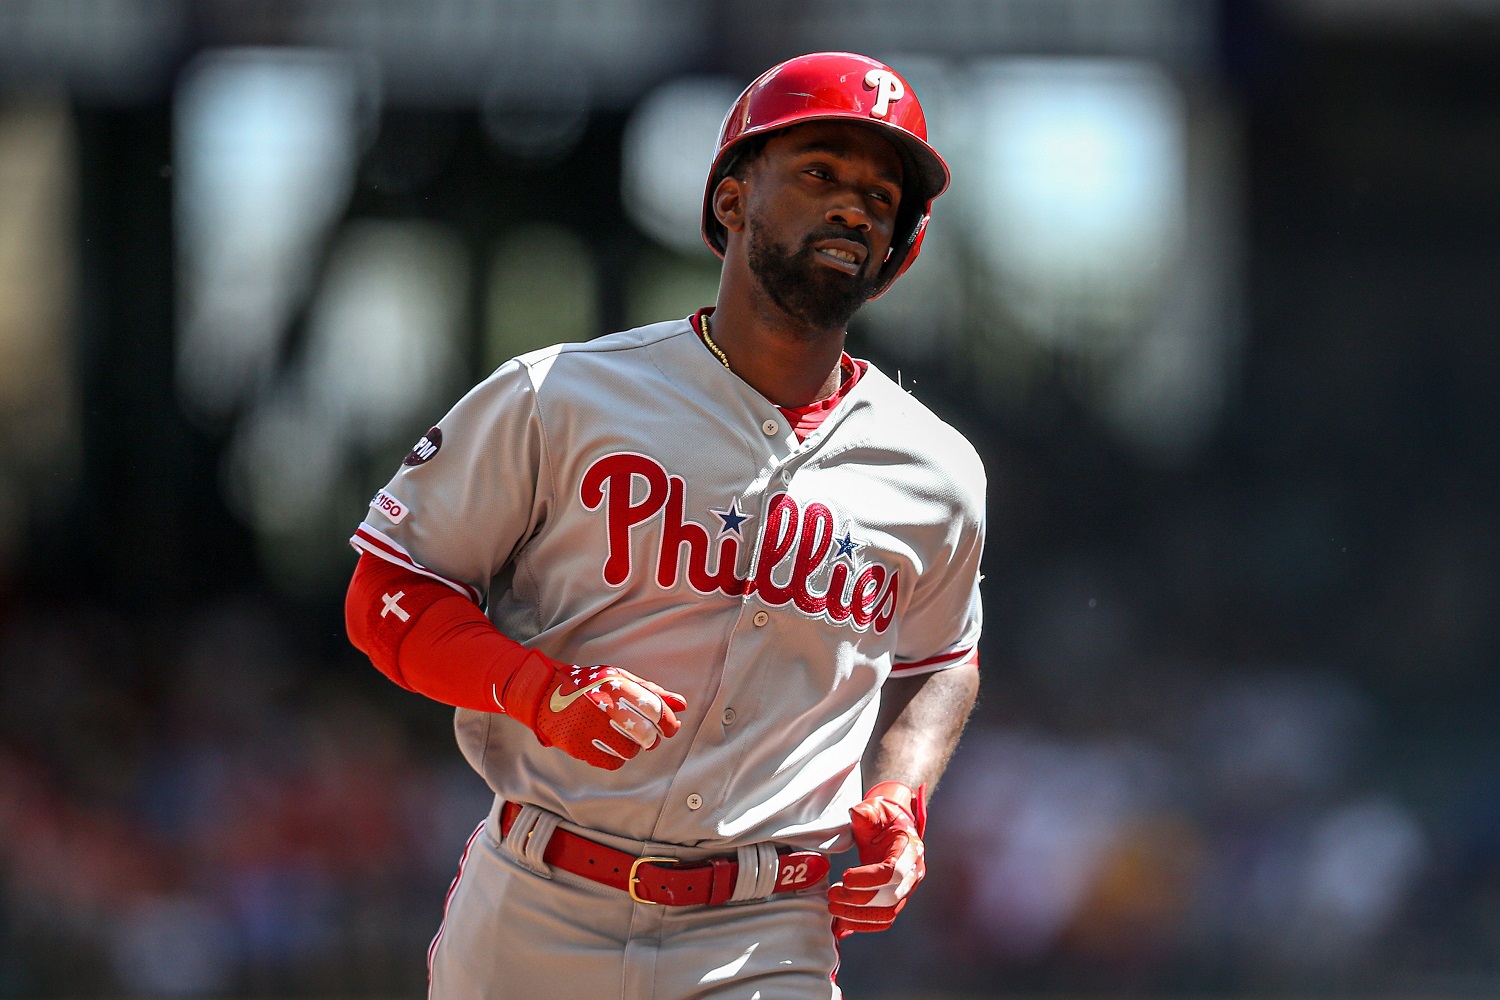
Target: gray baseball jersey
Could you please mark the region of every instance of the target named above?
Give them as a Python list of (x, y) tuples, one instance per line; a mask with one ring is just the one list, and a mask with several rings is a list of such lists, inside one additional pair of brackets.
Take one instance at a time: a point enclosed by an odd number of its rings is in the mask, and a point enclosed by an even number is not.
[(979, 565), (984, 532), (984, 472), (969, 442), (872, 366), (821, 426), (800, 443), (779, 409), (715, 360), (685, 319), (531, 353), (507, 363), (462, 398), (406, 459), (351, 540), (358, 549), (427, 573), (482, 602), (500, 631), (567, 663), (618, 665), (686, 697), (682, 732), (610, 773), (543, 746), (526, 727), (502, 715), (459, 709), (457, 739), (469, 762), (504, 799), (540, 806), (579, 826), (641, 841), (727, 849), (764, 841), (829, 851), (848, 848), (849, 808), (863, 797), (860, 760), (872, 733), (884, 680), (957, 666), (971, 656), (980, 634)]

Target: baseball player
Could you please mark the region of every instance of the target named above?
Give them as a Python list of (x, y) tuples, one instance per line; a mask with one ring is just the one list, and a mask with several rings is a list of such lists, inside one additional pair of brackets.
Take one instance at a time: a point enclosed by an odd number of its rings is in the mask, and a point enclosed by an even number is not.
[[(724, 264), (716, 304), (693, 315), (509, 360), (461, 399), (407, 456), (351, 539), (360, 556), (345, 603), (349, 637), (395, 683), (455, 707), (458, 746), (495, 792), (494, 806), (467, 844), (427, 961), (435, 998), (836, 998), (837, 939), (890, 925), (924, 875), (925, 798), (953, 750), (977, 693), (978, 581), (984, 530), (984, 471), (970, 444), (879, 371), (843, 352), (847, 321), (917, 259), (932, 200), (948, 186), (948, 167), (926, 140), (925, 117), (909, 84), (887, 64), (836, 51), (793, 58), (758, 77), (728, 111), (706, 185), (702, 231)], [(854, 847), (860, 862), (829, 886), (830, 855)]]

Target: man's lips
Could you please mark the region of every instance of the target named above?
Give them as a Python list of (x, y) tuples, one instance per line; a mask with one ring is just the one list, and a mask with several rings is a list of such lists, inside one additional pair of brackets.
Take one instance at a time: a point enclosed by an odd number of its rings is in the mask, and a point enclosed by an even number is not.
[(815, 257), (827, 265), (851, 275), (859, 274), (869, 252), (867, 247), (856, 241), (840, 238), (819, 240), (812, 245)]

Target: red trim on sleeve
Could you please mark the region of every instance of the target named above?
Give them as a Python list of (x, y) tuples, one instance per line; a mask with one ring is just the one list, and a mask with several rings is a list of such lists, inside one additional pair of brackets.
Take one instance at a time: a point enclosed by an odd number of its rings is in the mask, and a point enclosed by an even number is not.
[(430, 570), (416, 562), (405, 548), (377, 529), (361, 524), (349, 542), (358, 552), (371, 554), (395, 565), (428, 577), (452, 588), (478, 605), (484, 600), (482, 593), (471, 585), (447, 577)]
[(978, 647), (968, 647), (960, 650), (908, 663), (894, 663), (892, 669), (892, 673), (904, 673), (934, 671), (969, 665), (978, 666)]

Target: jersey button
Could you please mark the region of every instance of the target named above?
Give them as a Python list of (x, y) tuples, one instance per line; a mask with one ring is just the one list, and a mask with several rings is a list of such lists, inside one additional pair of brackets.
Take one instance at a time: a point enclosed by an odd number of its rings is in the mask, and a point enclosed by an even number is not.
[(757, 627), (763, 627), (768, 623), (769, 619), (768, 613), (764, 611), (757, 611), (752, 618), (753, 624)]
[(775, 436), (779, 431), (779, 425), (775, 420), (767, 419), (761, 426), (762, 431), (767, 436)]
[(703, 804), (703, 799), (699, 794), (694, 793), (687, 796), (686, 803), (690, 810), (699, 810)]
[(729, 725), (733, 723), (737, 716), (735, 710), (732, 708), (726, 708), (722, 714), (722, 720), (725, 725)]

